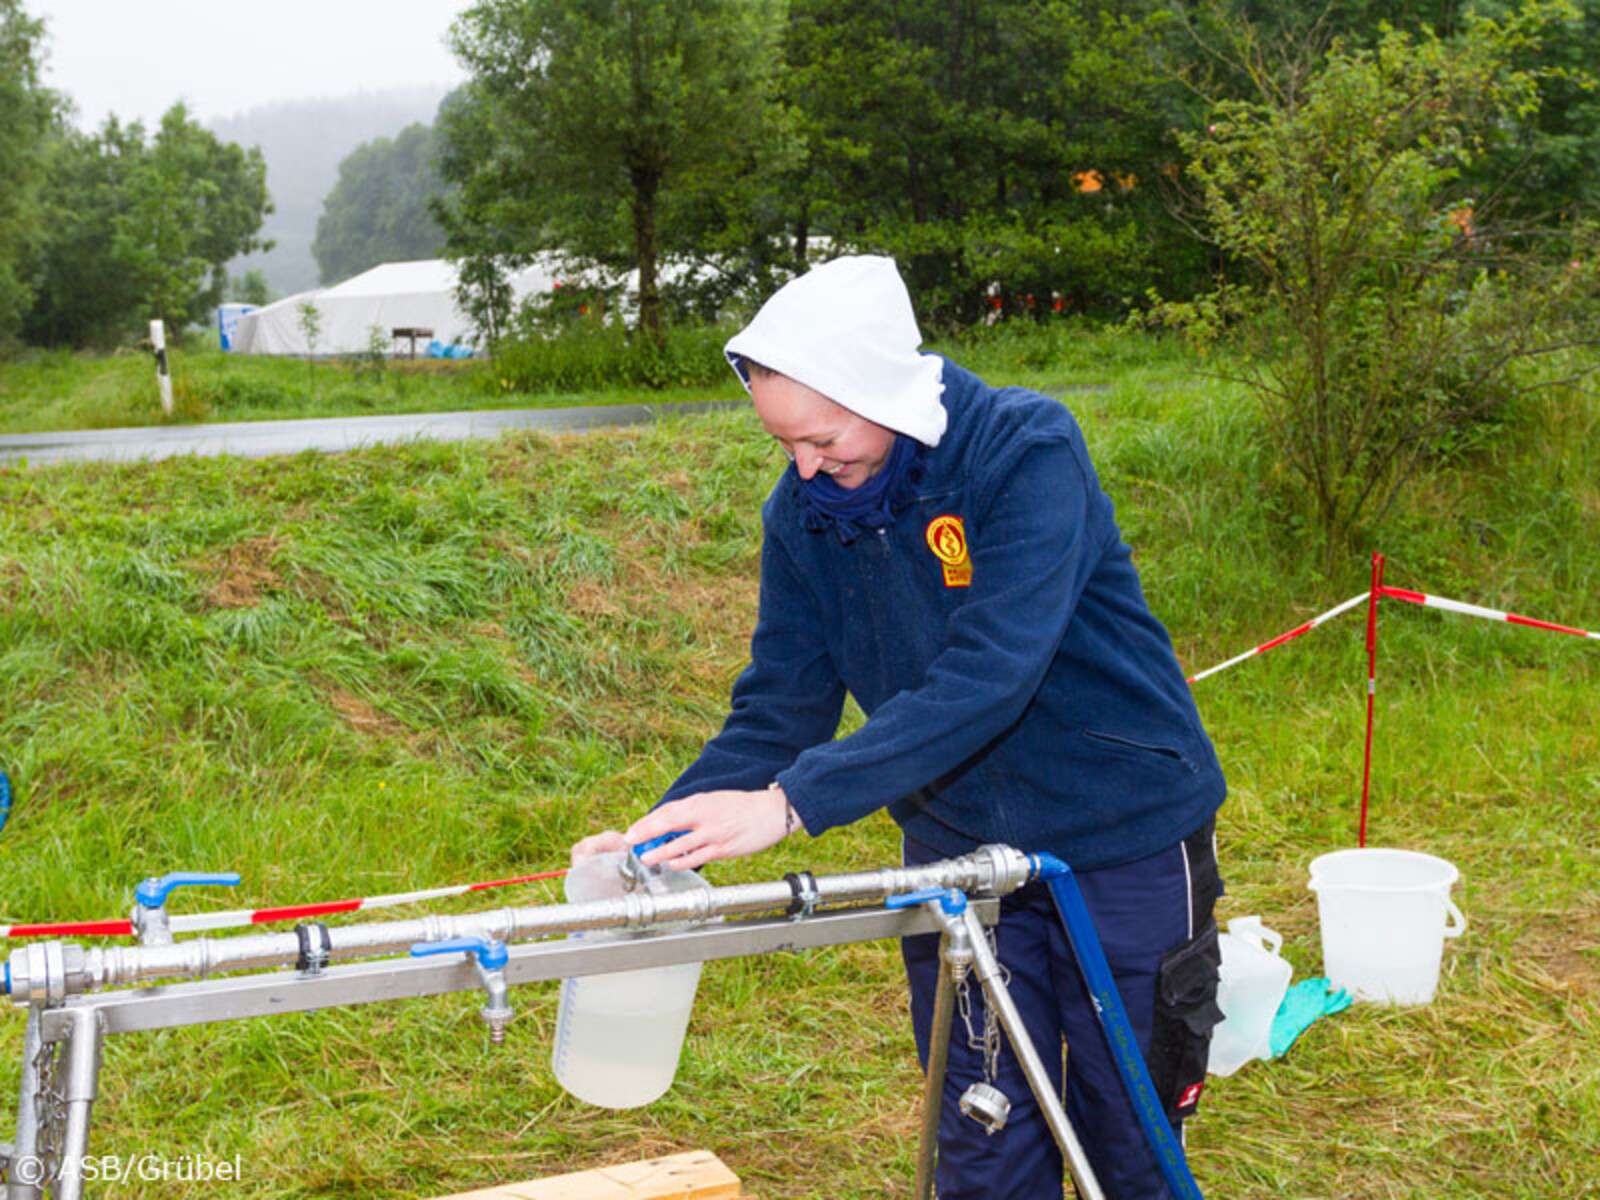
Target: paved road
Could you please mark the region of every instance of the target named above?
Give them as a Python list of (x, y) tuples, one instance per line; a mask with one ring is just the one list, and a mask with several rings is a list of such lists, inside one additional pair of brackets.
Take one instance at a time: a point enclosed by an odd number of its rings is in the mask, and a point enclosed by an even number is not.
[(619, 405), (227, 423), (9, 435), (0, 436), (0, 462), (26, 461), (33, 464), (72, 460), (141, 461), (188, 455), (236, 455), (251, 457), (292, 454), (309, 449), (332, 453), (371, 446), (423, 440), (447, 441), (494, 437), (508, 430), (529, 429), (553, 432), (577, 432), (643, 423), (671, 414), (696, 413), (738, 407), (745, 402), (735, 400), (648, 405)]

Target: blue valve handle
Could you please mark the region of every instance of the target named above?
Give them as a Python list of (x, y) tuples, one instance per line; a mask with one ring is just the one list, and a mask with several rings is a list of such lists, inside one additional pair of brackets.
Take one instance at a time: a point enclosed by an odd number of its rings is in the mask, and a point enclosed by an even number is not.
[(646, 841), (631, 847), (629, 852), (637, 858), (641, 858), (645, 854), (660, 846), (686, 835), (689, 830), (681, 830), (668, 833)]
[(470, 937), (460, 937), (441, 941), (412, 944), (410, 954), (414, 957), (460, 952), (475, 954), (481, 967), (487, 970), (496, 970), (504, 967), (508, 961), (507, 946), (499, 940)]
[(174, 872), (163, 876), (147, 878), (137, 886), (135, 896), (138, 904), (146, 908), (161, 908), (169, 895), (178, 886), (199, 885), (211, 885), (236, 886), (241, 882), (241, 875), (237, 872), (208, 873), (194, 872)]
[(885, 901), (885, 908), (896, 909), (913, 906), (931, 901), (938, 901), (943, 912), (949, 915), (959, 915), (967, 909), (967, 898), (964, 892), (955, 888), (929, 888), (921, 890), (889, 897)]

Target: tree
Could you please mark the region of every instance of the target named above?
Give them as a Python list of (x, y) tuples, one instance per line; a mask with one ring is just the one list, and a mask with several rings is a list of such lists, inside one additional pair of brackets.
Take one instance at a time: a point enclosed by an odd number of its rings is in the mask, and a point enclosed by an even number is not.
[(269, 304), (275, 297), (263, 271), (251, 269), (236, 275), (229, 276), (223, 299), (227, 301), (239, 302), (259, 307)]
[[(1483, 160), (1469, 169), (1464, 179), (1473, 193), (1495, 204), (1504, 214), (1528, 221), (1570, 221), (1586, 214), (1590, 219), (1600, 216), (1600, 90), (1596, 77), (1600, 39), (1600, 0), (1574, 0), (1564, 19), (1552, 21), (1538, 38), (1522, 42), (1514, 51), (1514, 62), (1540, 79), (1541, 102), (1537, 108), (1498, 132)], [(1494, 4), (1492, 12), (1506, 7)]]
[[(1595, 77), (1596, 47), (1600, 45), (1600, 0), (1573, 0), (1553, 11), (1538, 37), (1521, 39), (1508, 48), (1510, 65), (1538, 78), (1541, 101), (1533, 111), (1509, 115), (1501, 126), (1486, 132), (1485, 153), (1462, 168), (1463, 192), (1522, 220), (1566, 219), (1600, 210), (1600, 91)], [(1215, 98), (1226, 83), (1235, 99), (1255, 95), (1251, 75), (1227, 48), (1242, 23), (1262, 56), (1293, 54), (1295, 47), (1321, 48), (1336, 37), (1348, 48), (1376, 49), (1388, 29), (1451, 40), (1465, 32), (1474, 15), (1508, 23), (1520, 9), (1519, 0), (1233, 0), (1206, 0), (1182, 7), (1184, 36), (1174, 42), (1174, 57), (1208, 78), (1205, 90)]]
[(989, 312), (991, 285), (999, 283), (1005, 306), (1044, 313), (1054, 293), (1075, 309), (1118, 310), (1159, 277), (1198, 276), (1204, 257), (1168, 214), (1162, 182), (1178, 155), (1171, 133), (1181, 95), (1168, 84), (1158, 54), (1165, 13), (1157, 3), (1109, 5), (1093, 0), (793, 0), (787, 38), (788, 96), (802, 114), (808, 157), (786, 182), (796, 247), (817, 233), (849, 246), (893, 254), (906, 270), (924, 317), (946, 324), (969, 324)]
[(19, 0), (0, 0), (0, 297), (0, 349), (13, 339), (33, 298), (28, 276), (42, 233), (41, 191), (46, 171), (46, 141), (56, 133), (62, 102), (53, 92), (41, 86), (39, 78), (41, 23), (28, 17)]
[[(693, 254), (700, 240), (703, 197), (730, 189), (734, 181), (758, 171), (786, 145), (783, 113), (774, 96), (781, 9), (778, 0), (481, 0), (460, 17), (451, 32), (451, 46), (472, 77), (439, 131), (448, 143), (440, 167), (462, 192), (445, 220), (454, 256), (512, 256), (548, 248), (614, 268), (632, 267), (638, 274), (639, 326), (659, 343), (662, 324), (660, 269), (664, 258)], [(479, 148), (472, 156), (461, 153), (463, 142)]]
[(31, 341), (79, 344), (113, 342), (155, 317), (174, 328), (205, 318), (227, 287), (226, 263), (236, 255), (264, 247), (256, 234), (270, 206), (260, 152), (222, 142), (191, 119), (181, 103), (167, 111), (154, 138), (147, 141), (142, 124), (122, 125), (112, 116), (96, 134), (66, 133), (51, 146), (45, 202), (50, 233), (41, 251), (36, 300), (25, 327)]
[(1538, 110), (1538, 80), (1512, 60), (1562, 8), (1531, 3), (1507, 23), (1471, 16), (1453, 39), (1390, 30), (1370, 49), (1335, 41), (1324, 55), (1315, 45), (1273, 67), (1248, 31), (1235, 40), (1240, 70), (1255, 82), (1257, 97), (1217, 102), (1206, 124), (1181, 134), (1197, 205), (1216, 244), (1244, 271), (1196, 303), (1166, 305), (1161, 314), (1204, 334), (1237, 320), (1238, 374), (1260, 395), (1280, 455), (1308, 492), (1332, 560), (1365, 515), (1388, 506), (1419, 466), (1480, 433), (1512, 392), (1511, 363), (1582, 335), (1580, 321), (1597, 276), (1592, 261), (1554, 263), (1526, 250), (1523, 238), (1498, 230), (1461, 190), (1462, 172), (1483, 160), (1494, 135)]
[(48, 181), (43, 197), (49, 233), (42, 246), (35, 276), (35, 300), (25, 320), (24, 335), (31, 343), (81, 345), (113, 343), (138, 328), (139, 280), (115, 261), (111, 253), (114, 221), (125, 205), (126, 178), (143, 151), (142, 131), (123, 126), (113, 115), (94, 135), (65, 130), (48, 148)]
[(434, 166), (434, 136), (431, 127), (419, 122), (406, 127), (394, 138), (378, 138), (358, 146), (339, 164), (337, 181), (325, 199), (312, 246), (323, 284), (330, 284), (386, 261), (435, 258), (445, 238), (429, 209), (429, 199), (443, 189)]

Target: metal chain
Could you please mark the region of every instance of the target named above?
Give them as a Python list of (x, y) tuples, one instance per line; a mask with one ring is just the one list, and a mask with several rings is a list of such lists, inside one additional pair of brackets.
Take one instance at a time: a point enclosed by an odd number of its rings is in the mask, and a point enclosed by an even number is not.
[[(992, 1004), (985, 1003), (982, 1038), (978, 1036), (973, 1027), (970, 990), (967, 978), (963, 977), (956, 985), (957, 1009), (966, 1032), (968, 1047), (983, 1054), (985, 1082), (993, 1086), (997, 1078), (1001, 1040), (998, 1016)], [(1009, 987), (1011, 979), (1010, 971), (999, 961), (994, 927), (985, 930), (991, 950), (998, 965), (1001, 985)]]
[(43, 1168), (40, 1183), (57, 1181), (60, 1177), (65, 1133), (66, 1101), (57, 1084), (58, 1043), (47, 1042), (40, 1045), (34, 1064), (38, 1077), (35, 1099), (37, 1122), (35, 1154)]

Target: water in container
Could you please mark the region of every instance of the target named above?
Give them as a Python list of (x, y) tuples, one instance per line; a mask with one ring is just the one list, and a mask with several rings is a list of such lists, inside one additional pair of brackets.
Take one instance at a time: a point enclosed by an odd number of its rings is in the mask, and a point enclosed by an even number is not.
[[(674, 1079), (702, 966), (699, 962), (663, 967), (570, 978), (563, 981), (552, 1061), (557, 1079), (570, 1094), (597, 1106), (622, 1109), (646, 1105), (666, 1093)], [(596, 855), (581, 862), (566, 877), (566, 899), (575, 903), (623, 896), (622, 854)], [(696, 873), (647, 868), (640, 883), (654, 895), (710, 887)], [(572, 935), (587, 942), (649, 937), (651, 932), (604, 930)]]

